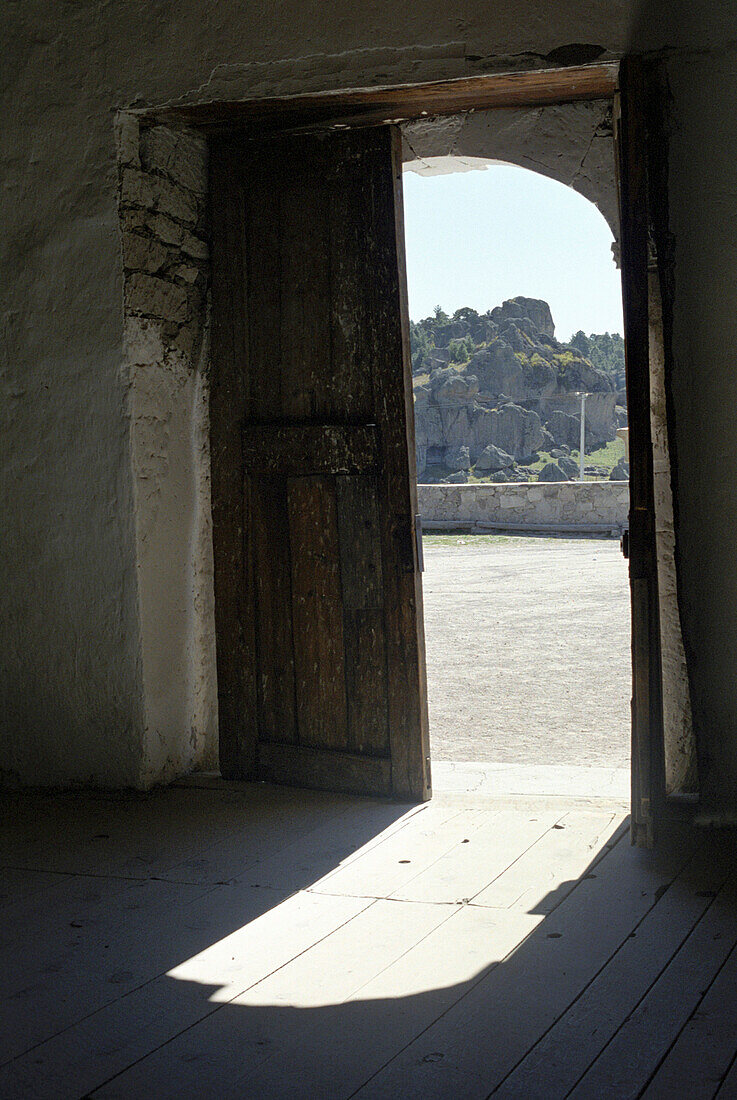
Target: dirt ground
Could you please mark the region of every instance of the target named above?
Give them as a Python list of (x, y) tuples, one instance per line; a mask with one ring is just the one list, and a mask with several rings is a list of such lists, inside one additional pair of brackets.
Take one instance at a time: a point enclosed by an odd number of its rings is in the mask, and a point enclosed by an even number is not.
[(473, 761), (627, 768), (629, 762), (630, 634), (627, 567), (616, 540), (485, 536), (425, 536), (424, 600), (432, 758), (438, 761)]

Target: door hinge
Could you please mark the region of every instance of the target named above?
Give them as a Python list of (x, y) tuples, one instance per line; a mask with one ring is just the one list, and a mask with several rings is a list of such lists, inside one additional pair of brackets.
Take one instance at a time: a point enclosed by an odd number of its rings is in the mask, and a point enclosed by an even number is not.
[(424, 572), (424, 558), (422, 536), (422, 519), (419, 513), (415, 515), (415, 536), (417, 563), (419, 572)]
[(622, 554), (625, 559), (629, 559), (629, 529), (624, 529), (621, 536), (620, 545)]

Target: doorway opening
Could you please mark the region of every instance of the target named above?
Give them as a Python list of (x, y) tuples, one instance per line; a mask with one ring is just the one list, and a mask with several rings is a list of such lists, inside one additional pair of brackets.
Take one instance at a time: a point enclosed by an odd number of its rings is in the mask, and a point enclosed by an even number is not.
[[(404, 187), (418, 490), (424, 535), (424, 594), (431, 746), (437, 785), (446, 770), (516, 793), (629, 795), (630, 612), (627, 567), (619, 546), (628, 521), (627, 408), (620, 281), (612, 256), (614, 233), (588, 199), (541, 172), (479, 156), (427, 156), (416, 149), (428, 144), (426, 133), (404, 139), (412, 158), (405, 163)], [(609, 142), (610, 172), (608, 181), (600, 148), (594, 185), (605, 194), (614, 177), (611, 127), (605, 104), (569, 106), (584, 149)], [(483, 140), (466, 136), (465, 147), (480, 152)], [(491, 111), (485, 127), (495, 130)]]
[[(616, 98), (521, 109), (498, 109), (404, 126), (405, 196), (419, 495), (427, 551), (425, 583), (431, 729), (435, 727), (434, 759), (480, 756), (508, 767), (510, 762), (577, 768), (569, 782), (629, 785), (631, 666), (627, 569), (616, 542), (626, 555), (629, 541), (629, 434), (619, 271), (621, 233), (615, 134), (620, 103)], [(659, 642), (658, 689), (662, 694), (664, 752), (660, 764), (666, 796), (696, 789), (695, 759), (687, 678), (676, 593), (659, 292), (652, 277), (648, 289), (648, 433), (652, 439)], [(469, 557), (485, 543), (488, 561), (495, 541), (499, 567), (491, 571), (497, 598), (480, 583), (478, 562)], [(522, 584), (501, 563), (518, 558), (512, 539), (531, 557)], [(434, 590), (434, 554), (450, 580)], [(486, 742), (476, 732), (485, 721), (497, 734)], [(457, 590), (457, 614), (448, 614), (453, 584)], [(463, 703), (469, 735), (458, 736)], [(499, 181), (483, 201), (482, 192), (494, 173)], [(465, 582), (461, 554), (469, 555)], [(551, 773), (542, 782), (566, 782)], [(635, 436), (642, 440), (642, 417)]]

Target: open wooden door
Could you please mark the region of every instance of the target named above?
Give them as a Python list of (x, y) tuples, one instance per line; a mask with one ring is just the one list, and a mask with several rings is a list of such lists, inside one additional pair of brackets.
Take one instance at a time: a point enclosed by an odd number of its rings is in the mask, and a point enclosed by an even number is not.
[(627, 57), (620, 66), (620, 93), (615, 104), (615, 138), (617, 149), (621, 226), (622, 272), (630, 454), (630, 500), (628, 548), (631, 596), (633, 689), (632, 700), (632, 842), (647, 847), (653, 844), (655, 822), (662, 817), (665, 799), (662, 682), (650, 396), (650, 355), (651, 315), (655, 306), (652, 295), (659, 293), (656, 274), (650, 275), (650, 227), (647, 160), (644, 74), (641, 60)]
[(431, 797), (411, 395), (398, 131), (384, 127), (321, 134), (213, 139), (210, 159), (213, 253), (213, 371), (211, 394), (214, 548), (221, 771), (228, 778), (258, 778), (297, 785), (423, 800)]

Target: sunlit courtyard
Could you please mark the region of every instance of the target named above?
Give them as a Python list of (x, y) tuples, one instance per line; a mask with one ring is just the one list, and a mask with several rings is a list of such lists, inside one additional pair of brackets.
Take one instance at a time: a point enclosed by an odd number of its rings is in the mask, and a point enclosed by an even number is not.
[(629, 761), (631, 673), (628, 569), (616, 539), (508, 537), (495, 535), (426, 535), (424, 541), (425, 574), (423, 579), (431, 741), (433, 760), (478, 761), (525, 765), (553, 765), (628, 768)]

